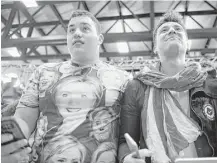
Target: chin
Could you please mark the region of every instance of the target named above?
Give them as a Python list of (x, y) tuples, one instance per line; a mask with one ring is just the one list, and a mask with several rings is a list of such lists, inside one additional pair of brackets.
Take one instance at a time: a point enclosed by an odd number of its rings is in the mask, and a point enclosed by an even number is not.
[(182, 45), (181, 47), (179, 43), (170, 43), (172, 44), (168, 44), (165, 48), (165, 51), (168, 51), (170, 53), (177, 53), (178, 54), (181, 49), (183, 49)]
[(86, 51), (82, 48), (74, 48), (71, 50), (72, 54), (77, 53), (84, 53)]

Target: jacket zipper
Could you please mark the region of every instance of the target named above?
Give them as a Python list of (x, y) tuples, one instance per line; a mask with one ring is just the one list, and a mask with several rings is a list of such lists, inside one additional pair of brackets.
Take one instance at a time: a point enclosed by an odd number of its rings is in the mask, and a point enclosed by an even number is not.
[[(213, 146), (211, 145), (208, 135), (205, 133), (205, 131), (203, 131), (203, 128), (204, 128), (201, 118), (196, 113), (193, 108), (192, 110), (191, 102), (190, 102), (190, 107), (191, 107), (191, 109), (199, 119), (200, 121), (202, 126), (202, 132), (204, 133), (205, 136), (205, 135), (208, 141), (209, 146), (212, 148), (213, 153), (212, 153), (212, 158), (214, 156), (214, 149)], [(190, 100), (191, 101), (191, 100)]]

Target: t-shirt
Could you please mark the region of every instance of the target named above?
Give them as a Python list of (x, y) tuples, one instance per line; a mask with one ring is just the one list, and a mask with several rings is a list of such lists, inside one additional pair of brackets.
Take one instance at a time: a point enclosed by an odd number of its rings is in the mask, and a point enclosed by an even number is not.
[(32, 163), (61, 163), (65, 162), (76, 163), (115, 163), (117, 158), (118, 125), (120, 110), (120, 106), (119, 102), (121, 94), (124, 90), (126, 83), (130, 76), (127, 72), (118, 69), (110, 65), (100, 62), (96, 64), (88, 66), (80, 67), (71, 63), (70, 60), (66, 62), (58, 63), (51, 63), (45, 64), (37, 68), (30, 79), (25, 89), (18, 105), (18, 107), (34, 108), (40, 110), (40, 115), (37, 124), (32, 147)]

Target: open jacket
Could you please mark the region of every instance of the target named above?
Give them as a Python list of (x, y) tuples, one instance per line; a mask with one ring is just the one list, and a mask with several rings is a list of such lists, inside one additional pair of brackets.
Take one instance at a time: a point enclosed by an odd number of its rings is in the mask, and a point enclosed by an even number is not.
[[(198, 157), (217, 157), (217, 84), (216, 71), (214, 70), (208, 73), (208, 76), (202, 87), (196, 88), (189, 90), (190, 117), (200, 125), (202, 131), (202, 135), (198, 137), (198, 138), (195, 142), (194, 141)], [(143, 82), (136, 78), (129, 82), (126, 88), (123, 98), (123, 102), (120, 119), (121, 122), (120, 125), (119, 152), (118, 155), (120, 163), (122, 162), (124, 157), (128, 154), (131, 153), (126, 143), (124, 136), (125, 133), (129, 133), (138, 145), (140, 149), (147, 148), (143, 135), (142, 131), (141, 118), (141, 109), (142, 111), (145, 95), (146, 86)], [(149, 158), (146, 159), (147, 163), (151, 161)]]

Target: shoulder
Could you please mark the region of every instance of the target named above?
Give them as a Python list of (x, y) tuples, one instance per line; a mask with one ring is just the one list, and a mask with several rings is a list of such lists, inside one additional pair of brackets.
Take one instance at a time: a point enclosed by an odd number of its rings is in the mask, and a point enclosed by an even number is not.
[(100, 79), (107, 78), (109, 80), (115, 79), (116, 83), (120, 83), (124, 84), (130, 79), (132, 79), (132, 75), (126, 71), (119, 68), (113, 65), (110, 65), (106, 63), (102, 62), (101, 63), (101, 64), (98, 70), (98, 76)]
[(140, 92), (144, 92), (147, 86), (143, 83), (137, 79), (134, 78), (134, 79), (129, 80), (126, 86), (126, 92), (133, 92), (137, 93)]
[(132, 78), (130, 74), (131, 73), (129, 73), (126, 71), (116, 66), (108, 64), (104, 62), (101, 62), (101, 67), (99, 68), (104, 69), (106, 69), (114, 72), (120, 76), (124, 76), (123, 75), (129, 78)]
[(45, 63), (39, 66), (38, 65), (38, 70), (47, 69), (57, 69), (55, 68), (59, 67), (59, 65), (67, 64), (65, 63), (67, 62), (62, 62), (60, 63)]
[(217, 98), (217, 76), (216, 76), (217, 74), (215, 69), (214, 69), (207, 71), (208, 74), (206, 80), (204, 84), (204, 88), (205, 92), (207, 95), (212, 97)]
[(203, 95), (200, 93), (203, 92), (205, 96), (206, 95), (213, 98), (217, 98), (217, 80), (216, 71), (215, 69), (211, 69), (207, 71), (206, 70), (207, 76), (202, 86), (194, 88), (191, 91), (191, 96), (194, 97)]

